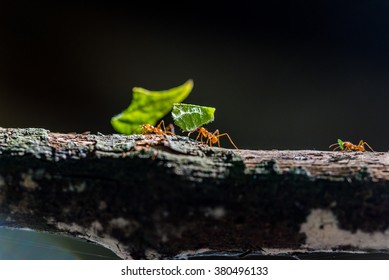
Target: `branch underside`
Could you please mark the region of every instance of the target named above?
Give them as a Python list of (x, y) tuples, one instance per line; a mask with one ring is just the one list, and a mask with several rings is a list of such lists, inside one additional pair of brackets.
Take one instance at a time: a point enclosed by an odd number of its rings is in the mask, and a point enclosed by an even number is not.
[(210, 148), (186, 137), (157, 135), (93, 135), (52, 133), (43, 129), (0, 129), (0, 221), (6, 226), (23, 227), (78, 236), (104, 245), (123, 258), (184, 258), (193, 254), (209, 254), (213, 252), (252, 252), (267, 256), (298, 252), (302, 254), (314, 251), (389, 252), (389, 160), (388, 153), (301, 151), (257, 151)]

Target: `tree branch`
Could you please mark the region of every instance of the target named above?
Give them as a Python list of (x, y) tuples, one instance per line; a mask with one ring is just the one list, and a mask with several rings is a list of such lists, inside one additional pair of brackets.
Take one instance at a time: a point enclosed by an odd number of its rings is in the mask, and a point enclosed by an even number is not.
[(257, 151), (210, 148), (186, 137), (151, 135), (136, 135), (132, 136), (52, 133), (43, 129), (0, 129), (0, 218), (6, 226), (23, 227), (78, 236), (104, 245), (123, 258), (177, 258), (205, 252), (253, 252), (270, 256), (274, 254), (319, 251), (331, 249), (341, 251), (348, 250), (387, 252), (389, 245), (389, 158), (387, 153), (302, 151)]

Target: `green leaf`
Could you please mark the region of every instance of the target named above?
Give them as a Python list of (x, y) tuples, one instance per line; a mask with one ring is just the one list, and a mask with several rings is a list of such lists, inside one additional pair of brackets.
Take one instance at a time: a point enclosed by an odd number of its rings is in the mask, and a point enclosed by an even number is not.
[(148, 124), (155, 126), (158, 121), (171, 111), (174, 103), (181, 102), (189, 95), (193, 87), (193, 80), (188, 80), (183, 85), (163, 91), (152, 91), (138, 87), (133, 87), (133, 96), (132, 101), (127, 109), (112, 118), (111, 123), (113, 127), (117, 132), (128, 135), (142, 132), (141, 125)]
[(340, 150), (344, 150), (344, 148), (343, 141), (340, 139), (338, 139), (338, 143), (340, 148), (342, 149)]
[(214, 116), (215, 108), (195, 105), (189, 104), (177, 103), (173, 105), (172, 116), (175, 124), (183, 130), (181, 131), (192, 131), (214, 120)]

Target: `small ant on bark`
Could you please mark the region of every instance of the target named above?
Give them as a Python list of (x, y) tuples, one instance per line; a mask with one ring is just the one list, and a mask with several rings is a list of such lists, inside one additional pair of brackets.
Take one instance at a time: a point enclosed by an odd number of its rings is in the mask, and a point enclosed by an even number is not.
[(189, 135), (195, 132), (199, 132), (196, 138), (197, 141), (200, 138), (201, 143), (204, 143), (203, 138), (206, 138), (206, 142), (205, 143), (212, 147), (213, 144), (217, 143), (219, 148), (220, 146), (220, 137), (224, 136), (228, 137), (229, 140), (232, 145), (237, 149), (239, 149), (237, 147), (232, 140), (228, 133), (224, 133), (220, 134), (218, 129), (216, 130), (212, 133), (203, 127), (201, 127), (188, 133), (188, 137)]
[(166, 128), (163, 120), (161, 120), (161, 122), (155, 127), (149, 124), (145, 124), (141, 126), (144, 134), (152, 133), (155, 134), (162, 135), (164, 134), (172, 136), (175, 135), (174, 132), (174, 128), (172, 124), (169, 124), (167, 128)]
[(329, 146), (329, 148), (330, 148), (337, 145), (338, 146), (334, 148), (333, 151), (337, 151), (335, 150), (340, 149), (343, 151), (358, 151), (365, 152), (366, 150), (365, 145), (373, 152), (375, 152), (370, 146), (368, 143), (362, 140), (356, 145), (350, 142), (346, 141), (339, 141), (338, 139), (338, 143), (335, 143)]

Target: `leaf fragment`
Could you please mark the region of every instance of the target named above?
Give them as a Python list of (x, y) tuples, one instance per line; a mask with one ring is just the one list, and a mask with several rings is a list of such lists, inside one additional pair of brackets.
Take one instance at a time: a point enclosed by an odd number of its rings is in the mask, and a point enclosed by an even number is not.
[(141, 133), (142, 131), (140, 126), (144, 124), (149, 124), (155, 126), (157, 122), (172, 110), (174, 103), (182, 102), (190, 93), (193, 87), (193, 81), (190, 79), (180, 86), (161, 91), (152, 91), (139, 87), (134, 87), (132, 100), (129, 106), (121, 113), (111, 118), (111, 124), (116, 131), (120, 133), (130, 135), (130, 134)]
[(344, 145), (343, 144), (344, 142), (340, 139), (338, 139), (338, 143), (340, 148), (342, 149), (340, 150), (344, 150)]
[(172, 116), (173, 120), (175, 124), (179, 127), (185, 132), (192, 131), (214, 120), (214, 113), (216, 109), (212, 107), (208, 107), (196, 105), (180, 103), (176, 103), (173, 105)]

